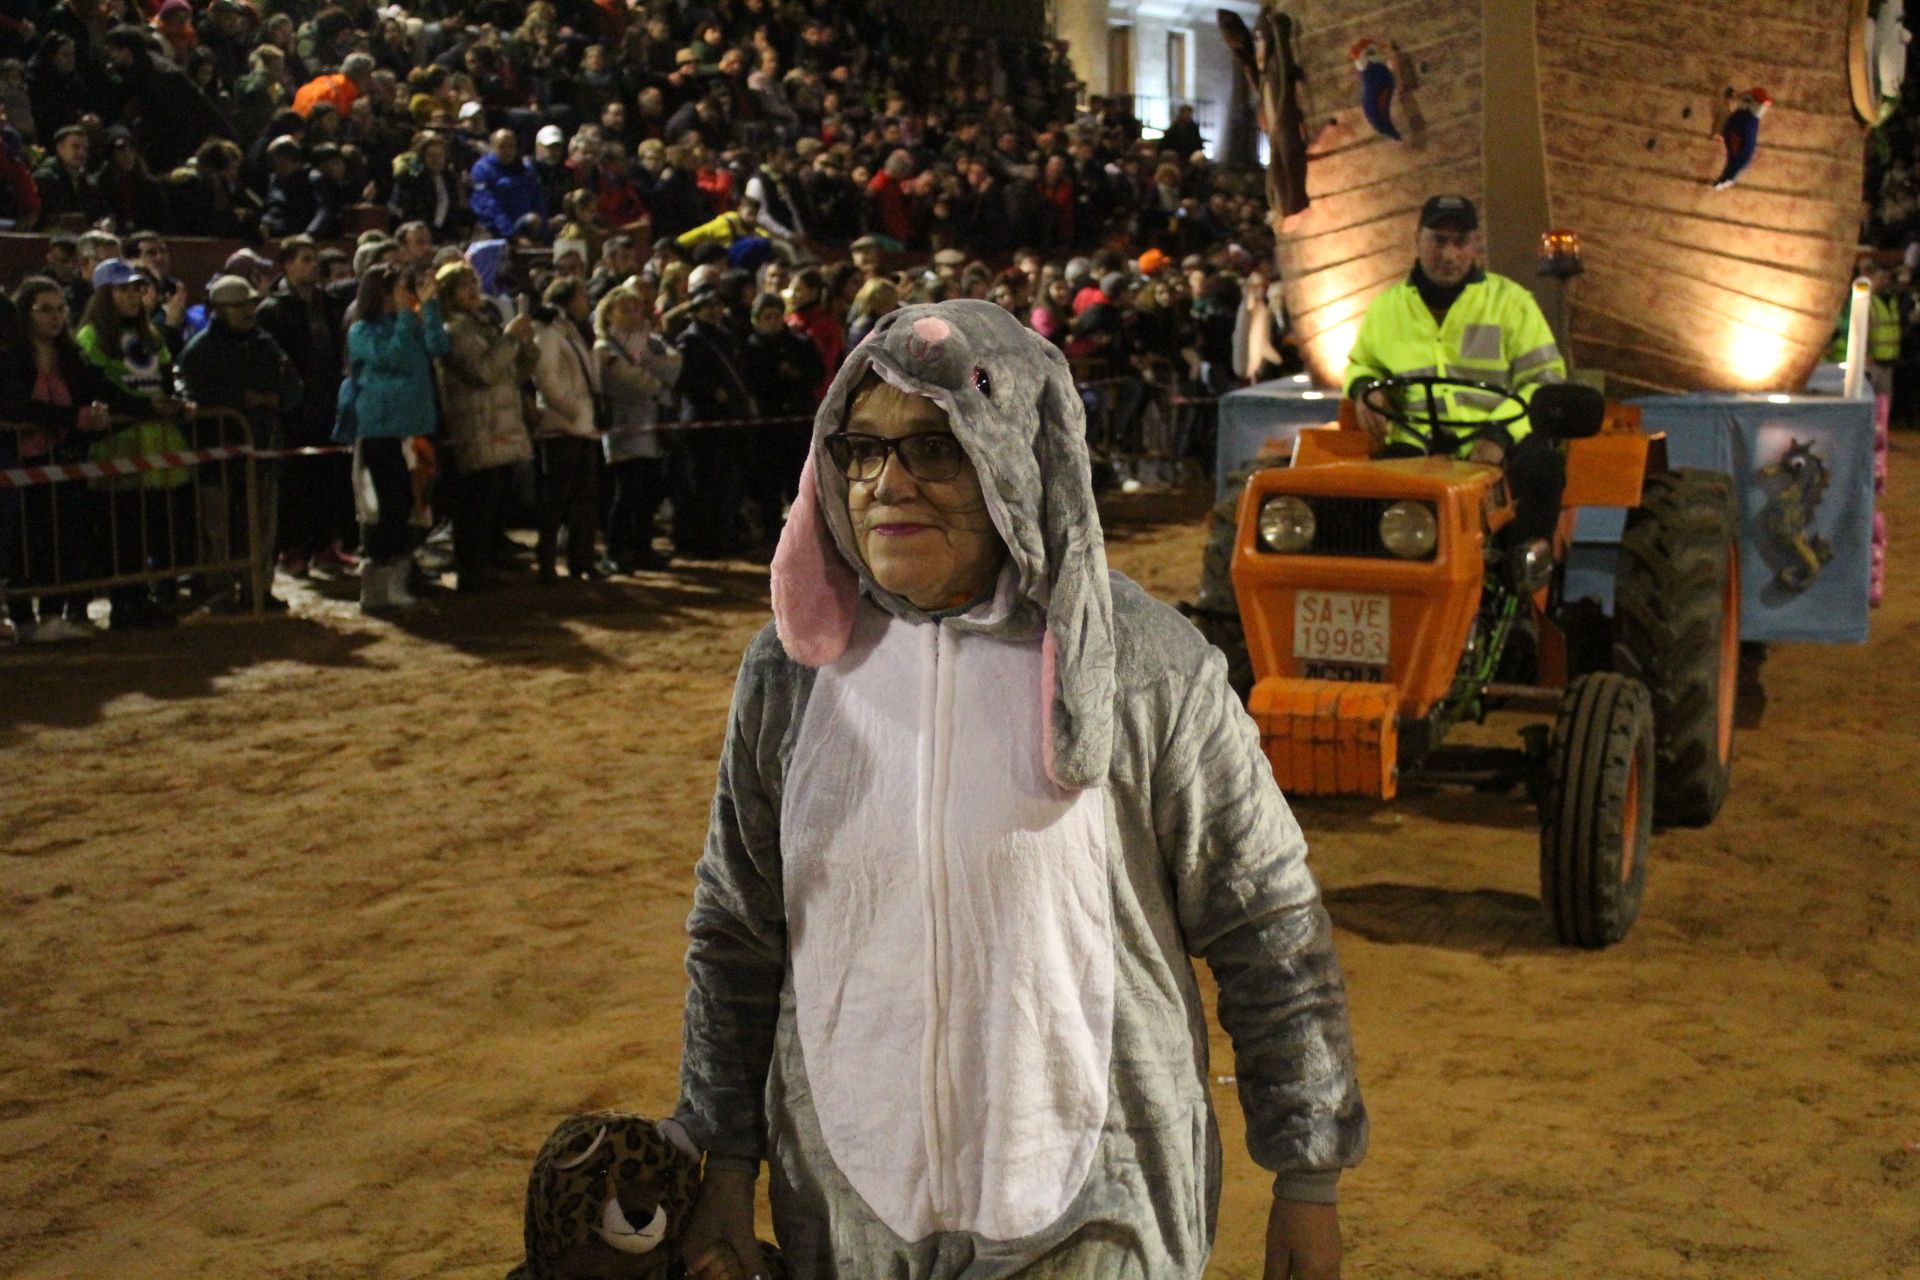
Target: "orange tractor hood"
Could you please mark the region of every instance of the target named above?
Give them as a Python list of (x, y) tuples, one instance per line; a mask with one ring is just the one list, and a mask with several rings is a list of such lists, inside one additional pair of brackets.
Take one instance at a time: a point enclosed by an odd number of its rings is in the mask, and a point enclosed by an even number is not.
[[(1231, 572), (1256, 681), (1249, 706), (1282, 789), (1297, 794), (1394, 795), (1397, 778), (1397, 721), (1425, 716), (1450, 690), (1479, 608), (1485, 570), (1482, 533), (1511, 519), (1510, 503), (1499, 468), (1433, 457), (1266, 469), (1252, 474), (1240, 503)], [(1371, 554), (1277, 553), (1262, 549), (1257, 527), (1263, 503), (1280, 495), (1295, 495), (1315, 503), (1373, 504), (1345, 508), (1370, 512), (1380, 504), (1408, 500), (1430, 504), (1439, 527), (1431, 559), (1398, 559), (1376, 545)]]

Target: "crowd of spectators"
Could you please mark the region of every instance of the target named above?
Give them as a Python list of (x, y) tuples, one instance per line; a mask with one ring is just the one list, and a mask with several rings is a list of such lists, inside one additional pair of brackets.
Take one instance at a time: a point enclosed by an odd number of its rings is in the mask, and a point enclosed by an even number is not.
[(1116, 236), (1180, 254), (1259, 230), (1260, 188), (1215, 173), (1190, 113), (1148, 142), (1121, 98), (1079, 105), (1063, 42), (977, 36), (963, 26), (917, 37), (889, 0), (653, 0), (577, 0), (377, 7), (359, 2), (139, 0), (13, 0), (0, 24), (0, 217), (20, 229), (66, 222), (212, 238), (339, 237), (362, 204), (386, 208), (395, 222), (423, 221), (440, 243), (487, 235), (545, 243), (573, 222), (594, 249), (610, 233), (679, 237), (738, 213), (741, 196), (756, 197), (758, 227), (783, 241), (839, 247), (870, 233), (899, 248), (1004, 253), (1021, 246), (1089, 251)]
[[(451, 514), (459, 589), (484, 590), (513, 552), (501, 526), (519, 508), (539, 530), (535, 563), (546, 580), (589, 577), (732, 553), (775, 536), (805, 453), (806, 421), (848, 346), (897, 305), (966, 295), (1003, 305), (1066, 350), (1116, 439), (1137, 428), (1151, 383), (1204, 397), (1287, 359), (1256, 264), (1271, 257), (1258, 176), (1216, 169), (1189, 114), (1150, 138), (1120, 100), (1079, 99), (1061, 44), (945, 30), (928, 40), (885, 0), (572, 0), (393, 7), (284, 1), (16, 3), (0, 19), (0, 219), (52, 232), (44, 271), (17, 286), (0, 337), (0, 378), (43, 430), (0, 434), (1, 464), (165, 448), (198, 403), (243, 412), (259, 447), (351, 441), (353, 451), (276, 462), (262, 509), (286, 572), (358, 571), (367, 607), (405, 607), (419, 578), (410, 551), (436, 514)], [(141, 539), (76, 499), (54, 533), (70, 566)], [(169, 235), (238, 242), (214, 280), (188, 285), (173, 276)], [(10, 599), (16, 636), (86, 630), (85, 602)], [(32, 490), (0, 491), (0, 559), (16, 582), (32, 578), (21, 566)], [(175, 615), (167, 591), (122, 586), (113, 597), (113, 625), (163, 626)], [(666, 550), (654, 521), (672, 507)]]

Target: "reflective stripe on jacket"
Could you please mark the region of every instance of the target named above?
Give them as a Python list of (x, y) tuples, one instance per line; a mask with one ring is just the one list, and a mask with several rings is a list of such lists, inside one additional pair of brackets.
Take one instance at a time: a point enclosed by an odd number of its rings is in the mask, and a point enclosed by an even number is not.
[[(1448, 310), (1443, 322), (1436, 320), (1410, 279), (1375, 297), (1365, 315), (1342, 382), (1350, 394), (1362, 380), (1395, 376), (1446, 376), (1501, 384), (1528, 398), (1536, 387), (1564, 381), (1567, 368), (1546, 320), (1530, 291), (1506, 277), (1484, 272), (1483, 278), (1467, 285)], [(1474, 422), (1511, 416), (1514, 407), (1500, 396), (1458, 389), (1438, 396), (1443, 417)], [(1420, 443), (1412, 434), (1397, 426), (1389, 432), (1389, 443)], [(1524, 418), (1506, 428), (1516, 443), (1531, 430)], [(1424, 405), (1414, 404), (1415, 413), (1424, 412)]]

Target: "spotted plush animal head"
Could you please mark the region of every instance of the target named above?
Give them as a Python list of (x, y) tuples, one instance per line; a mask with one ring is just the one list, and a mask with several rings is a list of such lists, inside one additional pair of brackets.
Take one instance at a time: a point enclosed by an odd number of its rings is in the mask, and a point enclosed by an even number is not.
[(509, 1280), (571, 1280), (589, 1277), (627, 1277), (642, 1280), (668, 1276), (678, 1265), (679, 1243), (700, 1182), (700, 1155), (676, 1124), (622, 1113), (600, 1112), (572, 1116), (556, 1127), (536, 1156), (528, 1186), (525, 1210), (525, 1261), (509, 1275)]

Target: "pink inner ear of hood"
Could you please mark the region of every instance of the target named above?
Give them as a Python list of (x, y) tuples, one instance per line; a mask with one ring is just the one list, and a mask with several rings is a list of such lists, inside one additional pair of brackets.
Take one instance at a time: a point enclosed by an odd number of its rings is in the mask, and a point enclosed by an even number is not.
[(790, 658), (806, 666), (820, 668), (840, 658), (850, 642), (858, 596), (858, 577), (836, 550), (819, 507), (813, 457), (810, 453), (798, 481), (798, 490), (771, 565), (771, 594), (777, 634)]

